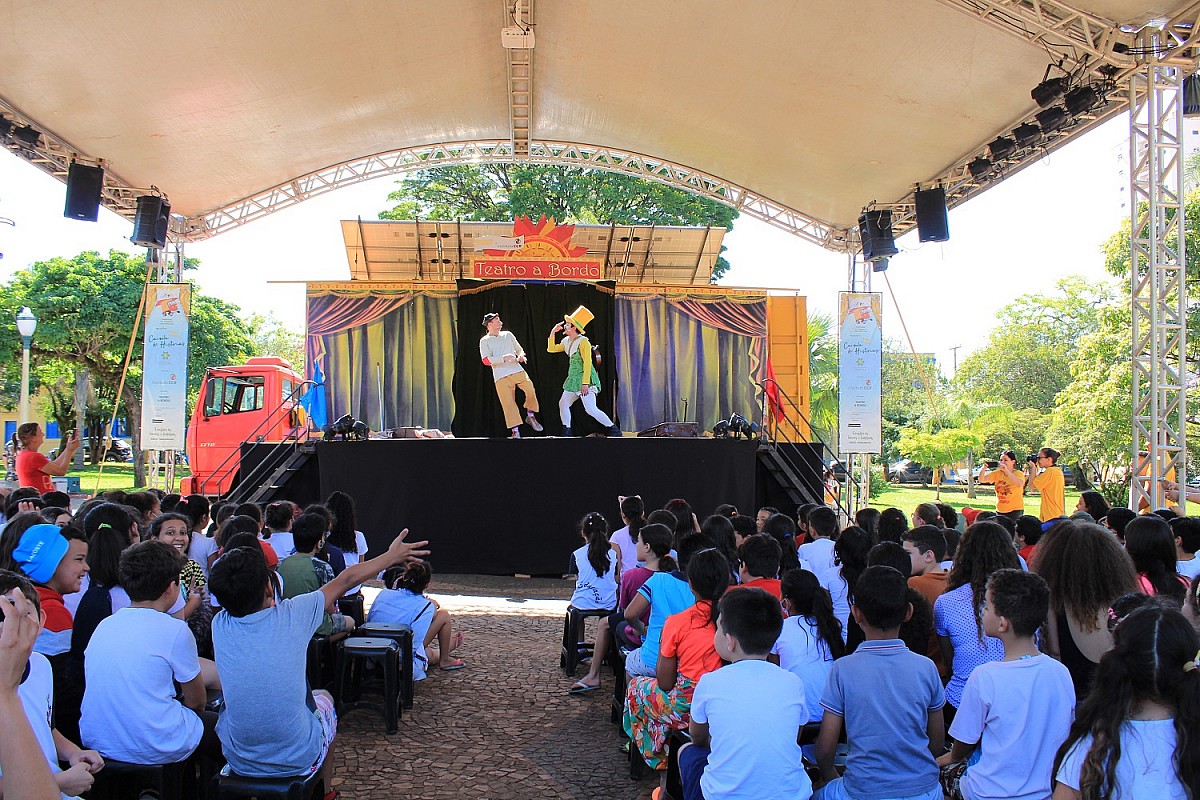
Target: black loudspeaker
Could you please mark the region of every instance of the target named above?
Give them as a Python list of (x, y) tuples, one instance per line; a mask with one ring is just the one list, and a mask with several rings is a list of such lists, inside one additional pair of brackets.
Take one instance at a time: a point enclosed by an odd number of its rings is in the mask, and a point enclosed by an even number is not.
[(64, 216), (72, 219), (95, 222), (97, 219), (103, 184), (104, 172), (101, 167), (72, 162), (69, 166), (66, 189)]
[(895, 255), (899, 252), (894, 243), (892, 228), (892, 211), (884, 209), (879, 209), (864, 212), (859, 218), (859, 225), (863, 256), (866, 261), (873, 261)]
[(915, 210), (918, 228), (918, 237), (920, 242), (941, 242), (949, 240), (948, 221), (945, 190), (941, 187), (924, 190), (916, 190), (915, 195)]
[(171, 205), (162, 197), (147, 195), (138, 197), (131, 240), (134, 244), (149, 248), (163, 248), (166, 244)]

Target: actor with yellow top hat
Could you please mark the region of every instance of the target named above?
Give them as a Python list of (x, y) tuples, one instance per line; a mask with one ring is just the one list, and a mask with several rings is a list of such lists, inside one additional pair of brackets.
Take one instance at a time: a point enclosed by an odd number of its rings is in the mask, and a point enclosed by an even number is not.
[[(592, 363), (592, 354), (590, 342), (582, 333), (595, 316), (582, 304), (551, 330), (548, 341), (548, 352), (566, 352), (569, 358), (569, 370), (559, 402), (559, 408), (565, 436), (573, 436), (571, 424), (571, 407), (577, 399), (581, 399), (586, 412), (606, 428), (609, 435), (620, 436), (621, 431), (606, 414), (597, 407), (596, 396), (601, 389)], [(562, 340), (556, 342), (556, 336), (560, 331), (564, 333)]]

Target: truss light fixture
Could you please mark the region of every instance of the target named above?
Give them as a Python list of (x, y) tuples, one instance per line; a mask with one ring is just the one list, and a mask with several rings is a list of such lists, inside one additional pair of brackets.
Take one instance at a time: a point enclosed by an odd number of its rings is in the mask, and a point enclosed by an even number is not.
[(1009, 157), (1016, 149), (1016, 143), (1014, 139), (1002, 136), (995, 139), (988, 146), (989, 154), (992, 162), (999, 162)]
[(1078, 116), (1085, 113), (1100, 103), (1102, 99), (1092, 86), (1082, 86), (1072, 90), (1065, 95), (1064, 104), (1068, 113), (1072, 116)]
[(1037, 114), (1035, 118), (1041, 129), (1043, 134), (1050, 134), (1063, 128), (1069, 123), (1069, 118), (1065, 110), (1060, 107), (1051, 107)]
[(991, 161), (983, 156), (979, 156), (968, 164), (968, 169), (973, 179), (981, 179), (988, 175), (991, 171), (993, 166)]
[(1029, 123), (1024, 123), (1013, 130), (1012, 135), (1015, 142), (1018, 147), (1023, 148), (1030, 147), (1037, 141), (1041, 134), (1041, 129), (1036, 125)]
[(0, 115), (0, 139), (6, 139), (11, 133), (14, 127), (14, 123), (10, 120)]
[(874, 272), (886, 272), (889, 265), (889, 258), (881, 258), (871, 262), (872, 270)]
[(12, 138), (18, 142), (31, 148), (37, 148), (41, 133), (31, 126), (22, 126), (15, 128), (12, 132)]
[(1063, 77), (1045, 79), (1031, 90), (1031, 97), (1041, 108), (1045, 108), (1053, 104), (1063, 97), (1067, 90), (1067, 79)]

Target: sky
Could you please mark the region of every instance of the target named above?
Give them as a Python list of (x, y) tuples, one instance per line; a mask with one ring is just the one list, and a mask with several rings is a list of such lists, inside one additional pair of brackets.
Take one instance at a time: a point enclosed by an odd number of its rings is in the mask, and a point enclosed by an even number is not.
[[(919, 244), (915, 231), (897, 240), (900, 253), (892, 258), (887, 274), (916, 352), (934, 354), (946, 375), (970, 352), (985, 345), (999, 309), (1025, 293), (1054, 293), (1057, 280), (1076, 273), (1098, 282), (1112, 279), (1104, 273), (1101, 247), (1128, 214), (1128, 121), (1123, 114), (949, 212), (950, 241)], [(190, 274), (202, 291), (238, 305), (244, 313), (271, 313), (298, 332), (304, 325), (304, 287), (279, 281), (343, 280), (349, 276), (339, 220), (376, 218), (397, 178), (388, 177), (345, 188), (305, 202), (201, 243), (186, 245), (186, 255), (200, 259), (200, 269)], [(8, 152), (0, 150), (0, 217), (12, 219), (16, 226), (0, 225), (0, 280), (36, 261), (90, 249), (140, 251), (128, 241), (132, 224), (103, 208), (96, 224), (63, 218), (64, 185)], [(725, 240), (731, 269), (722, 283), (804, 293), (810, 312), (833, 313), (847, 280), (847, 259), (743, 214)], [(887, 286), (877, 275), (872, 288), (883, 293), (883, 326), (886, 337), (904, 339)]]

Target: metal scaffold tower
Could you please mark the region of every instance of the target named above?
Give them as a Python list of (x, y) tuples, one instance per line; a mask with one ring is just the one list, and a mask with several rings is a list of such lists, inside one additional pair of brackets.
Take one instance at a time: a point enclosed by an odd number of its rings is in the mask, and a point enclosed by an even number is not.
[(1184, 68), (1161, 57), (1171, 43), (1159, 30), (1141, 35), (1138, 44), (1144, 62), (1130, 75), (1131, 287), (1132, 329), (1132, 462), (1135, 467), (1131, 487), (1131, 506), (1157, 508), (1167, 505), (1162, 479), (1186, 483), (1186, 331), (1187, 311), (1183, 192), (1182, 116)]

